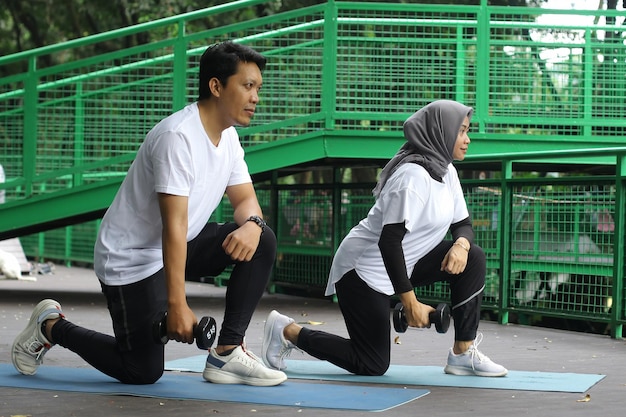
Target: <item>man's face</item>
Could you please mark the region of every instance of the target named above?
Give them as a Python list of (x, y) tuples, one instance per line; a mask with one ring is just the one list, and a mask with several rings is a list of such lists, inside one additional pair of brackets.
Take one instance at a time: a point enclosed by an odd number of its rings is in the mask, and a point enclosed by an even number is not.
[(262, 76), (258, 66), (254, 63), (240, 62), (236, 73), (229, 77), (227, 84), (223, 88), (220, 95), (220, 104), (224, 117), (228, 119), (230, 125), (239, 126), (248, 126), (255, 112), (259, 98), (258, 94), (262, 84)]

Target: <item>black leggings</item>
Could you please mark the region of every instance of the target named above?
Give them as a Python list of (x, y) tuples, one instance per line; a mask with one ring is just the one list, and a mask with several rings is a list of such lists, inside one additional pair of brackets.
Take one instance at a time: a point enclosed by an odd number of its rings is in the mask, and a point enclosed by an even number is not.
[[(66, 320), (60, 320), (52, 327), (52, 338), (54, 342), (76, 353), (95, 368), (123, 383), (134, 384), (148, 384), (156, 382), (164, 372), (164, 346), (153, 341), (152, 334), (152, 325), (158, 314), (167, 309), (167, 293), (164, 273), (162, 269), (155, 274), (136, 283), (120, 286), (109, 286), (101, 284), (112, 320), (115, 337), (80, 327)], [(234, 262), (223, 250), (221, 245), (227, 235), (238, 227), (233, 223), (219, 224), (210, 222), (195, 239), (188, 243), (187, 265), (186, 274), (188, 278), (219, 275), (227, 266), (234, 265), (227, 287), (224, 317), (218, 341), (219, 345), (238, 345), (242, 343), (250, 321), (269, 280), (276, 252), (276, 236), (267, 226), (251, 262)]]
[[(336, 290), (339, 306), (344, 318), (350, 339), (325, 332), (303, 328), (298, 339), (297, 346), (314, 357), (328, 361), (352, 373), (359, 375), (383, 375), (390, 365), (391, 340), (390, 311), (390, 296), (378, 292), (369, 287), (352, 269), (336, 283)], [(415, 287), (427, 285), (439, 281), (445, 281), (450, 283), (452, 312), (455, 330), (455, 340), (466, 341), (475, 339), (478, 328), (486, 268), (484, 251), (479, 247), (473, 244), (469, 253), (467, 266), (462, 274), (453, 275), (440, 271), (441, 262), (452, 245), (452, 241), (443, 241), (416, 264), (410, 280)]]

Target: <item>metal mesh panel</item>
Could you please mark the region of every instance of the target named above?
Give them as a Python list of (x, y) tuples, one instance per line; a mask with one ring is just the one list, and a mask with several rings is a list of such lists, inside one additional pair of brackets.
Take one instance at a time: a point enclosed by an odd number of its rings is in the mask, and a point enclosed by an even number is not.
[(83, 262), (89, 264), (93, 264), (93, 256), (94, 246), (98, 231), (99, 230), (100, 220), (96, 220), (75, 225), (70, 227), (71, 233), (68, 237), (68, 241), (65, 245), (69, 245), (70, 251), (68, 261), (76, 263), (77, 262)]
[[(543, 135), (582, 135), (591, 132), (595, 135), (624, 135), (624, 126), (609, 119), (622, 118), (626, 107), (622, 98), (626, 91), (626, 83), (623, 76), (626, 47), (612, 31), (593, 26), (593, 17), (580, 14), (558, 15), (542, 10), (543, 15), (533, 14), (531, 9), (509, 13), (492, 13), (490, 19), (490, 61), (489, 86), (491, 103), (489, 111), (494, 120), (491, 132)], [(522, 115), (537, 118), (533, 123), (513, 119)], [(590, 130), (586, 130), (576, 119), (586, 118)], [(586, 25), (572, 23), (586, 17)], [(501, 115), (510, 118), (505, 122), (496, 121)], [(554, 22), (560, 22), (560, 26), (555, 27)]]
[(564, 184), (547, 184), (534, 186), (520, 186), (514, 191), (512, 234), (512, 270), (510, 298), (512, 305), (532, 307), (536, 309), (554, 310), (579, 315), (607, 316), (610, 293), (613, 258), (612, 240), (614, 229), (614, 191), (610, 185)]
[[(0, 163), (2, 166), (7, 180), (11, 178), (19, 177), (22, 173), (23, 169), (23, 157), (24, 151), (22, 138), (24, 137), (24, 110), (20, 103), (22, 99), (19, 95), (13, 94), (3, 99), (0, 99), (0, 144), (1, 156)], [(5, 190), (5, 201), (7, 202), (25, 197), (24, 196), (22, 187), (12, 187)], [(20, 82), (7, 84), (7, 91), (20, 90), (24, 85)]]
[[(39, 107), (36, 165), (37, 174), (93, 163), (125, 154), (133, 154), (152, 125), (171, 112), (172, 83), (171, 74), (172, 62), (150, 59), (155, 54), (169, 55), (170, 51), (166, 49), (102, 61), (56, 73), (50, 76), (50, 82), (45, 76), (41, 78), (39, 94), (44, 103)], [(116, 164), (100, 165), (91, 170), (82, 170), (80, 182), (85, 183), (98, 179), (104, 174), (113, 175), (125, 173), (129, 165), (129, 161)], [(43, 180), (38, 190), (47, 192), (72, 186), (76, 178), (70, 175)], [(73, 80), (72, 82), (53, 81), (54, 79)]]
[(328, 189), (297, 189), (295, 190), (280, 190), (279, 193), (277, 233), (281, 246), (296, 245), (303, 248), (310, 247), (325, 247), (330, 248), (332, 243), (332, 211), (331, 200), (332, 190)]
[[(564, 29), (543, 29), (534, 27), (536, 16), (512, 14), (497, 14), (492, 16), (490, 35), (492, 41), (490, 75), (489, 79), (493, 103), (491, 110), (493, 115), (497, 116), (526, 114), (535, 115), (543, 119), (553, 117), (580, 117), (583, 112), (582, 78), (584, 58), (577, 31)], [(510, 23), (522, 21), (531, 24), (515, 26)]]
[[(489, 180), (463, 180), (463, 186), (476, 234), (475, 243), (484, 248), (487, 258), (487, 272), (483, 307), (497, 309), (501, 279), (507, 280), (509, 306), (517, 310), (607, 320), (611, 303), (615, 201), (615, 190), (609, 182), (588, 177), (573, 181), (531, 180), (513, 187), (510, 232), (505, 238), (511, 243), (511, 274), (500, 278), (500, 240), (502, 232), (502, 217), (499, 209), (501, 196), (500, 182)], [(279, 245), (273, 281), (275, 285), (317, 290), (325, 288), (334, 250), (332, 219), (332, 189), (318, 186), (285, 186), (278, 188), (278, 212), (271, 212), (272, 186), (263, 185), (256, 190), (267, 218), (277, 217), (276, 233)], [(91, 259), (98, 222), (87, 223), (21, 238), (27, 256), (42, 260), (55, 259), (67, 262), (87, 262)], [(353, 188), (341, 188), (340, 221), (337, 225), (340, 239), (366, 215), (374, 201), (369, 188)], [(424, 302), (450, 301), (449, 284), (437, 283), (416, 289), (417, 296)], [(226, 198), (212, 217), (212, 221), (232, 221), (232, 209)], [(228, 278), (230, 269), (214, 280), (220, 284)]]
[[(279, 244), (274, 281), (279, 284), (287, 284), (303, 287), (325, 288), (335, 247), (340, 242), (334, 242), (332, 198), (332, 188), (295, 186), (278, 190), (278, 210), (277, 235)], [(370, 189), (349, 188), (340, 190), (340, 214), (337, 226), (340, 240), (366, 215), (373, 202)]]
[(374, 203), (374, 198), (371, 193), (371, 189), (343, 189), (341, 195), (341, 211), (340, 224), (338, 225), (341, 238), (345, 237), (353, 226), (359, 223), (362, 219), (366, 217), (370, 209)]
[(266, 19), (263, 25), (263, 32), (259, 34), (259, 26), (253, 26), (239, 33), (241, 40), (267, 57), (267, 64), (263, 74), (264, 83), (260, 95), (260, 103), (251, 128), (241, 130), (242, 142), (244, 146), (289, 138), (323, 128), (321, 91), (324, 56), (324, 38), (323, 9), (308, 13), (299, 12), (290, 14), (287, 18), (276, 21)]
[(279, 285), (295, 285), (302, 288), (318, 288), (325, 287), (333, 251), (332, 246), (332, 211), (331, 200), (332, 190), (319, 188), (308, 188), (304, 186), (278, 190), (277, 228), (276, 232), (279, 244), (273, 282)]
[(499, 236), (498, 232), (499, 228), (499, 209), (501, 201), (501, 189), (499, 184), (482, 181), (480, 182), (470, 181), (464, 187), (464, 191), (468, 208), (475, 233), (475, 242), (482, 247), (485, 252), (488, 259), (497, 259), (499, 255)]
[(415, 291), (417, 298), (422, 302), (434, 303), (435, 302), (445, 302), (450, 300), (450, 293), (449, 284), (445, 282), (438, 282), (427, 286), (417, 287)]
[(471, 180), (464, 182), (463, 187), (469, 212), (475, 233), (475, 243), (484, 250), (487, 261), (487, 273), (485, 279), (485, 286), (483, 302), (483, 306), (494, 306), (499, 299), (500, 277), (499, 271), (500, 267), (500, 240), (501, 235), (499, 226), (500, 220), (501, 189), (499, 183), (483, 180), (479, 181)]
[(33, 234), (25, 236), (22, 236), (19, 238), (23, 248), (25, 254), (27, 258), (32, 259), (39, 260), (47, 257), (48, 254), (44, 252), (39, 249), (39, 239), (44, 237), (45, 235), (42, 231), (42, 233)]
[(273, 283), (281, 286), (293, 284), (301, 288), (317, 289), (326, 287), (327, 280), (331, 262), (331, 257), (327, 255), (318, 255), (283, 252), (278, 252), (277, 257)]
[(30, 258), (40, 261), (52, 260), (69, 264), (84, 264), (91, 265), (93, 262), (93, 249), (100, 222), (101, 221), (97, 220), (40, 233), (22, 236), (20, 240), (26, 255)]
[[(475, 31), (475, 15), (470, 12), (446, 13), (415, 9), (395, 10), (382, 9), (368, 10), (341, 10), (338, 21), (337, 42), (337, 87), (336, 108), (338, 112), (347, 112), (352, 120), (338, 120), (339, 124), (365, 129), (395, 129), (401, 127), (405, 113), (411, 113), (431, 101), (438, 99), (458, 99), (471, 106), (473, 101), (471, 92), (476, 74), (471, 63), (475, 54), (475, 41), (472, 36)], [(463, 65), (463, 77), (458, 77), (459, 65)], [(355, 110), (362, 114), (354, 117)]]

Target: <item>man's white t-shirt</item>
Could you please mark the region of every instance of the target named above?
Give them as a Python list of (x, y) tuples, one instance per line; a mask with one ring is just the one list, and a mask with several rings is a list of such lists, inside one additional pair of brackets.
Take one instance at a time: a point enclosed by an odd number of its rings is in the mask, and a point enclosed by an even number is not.
[(240, 144), (238, 135), (234, 127), (224, 130), (217, 147), (210, 141), (201, 123), (197, 103), (193, 103), (159, 122), (147, 135), (114, 200), (103, 218), (94, 251), (94, 270), (99, 279), (107, 285), (124, 285), (136, 282), (151, 276), (163, 267), (162, 250), (162, 225), (157, 193), (163, 193), (188, 197), (188, 242), (198, 235), (223, 197), (226, 187), (251, 182), (251, 178), (244, 158), (244, 151)]
[(407, 232), (404, 237), (402, 243), (408, 276), (410, 277), (416, 263), (438, 245), (445, 237), (451, 225), (468, 217), (468, 211), (456, 169), (450, 164), (442, 182), (435, 181), (421, 165), (406, 162), (388, 180), (375, 203), (365, 218), (351, 230), (341, 243), (334, 257), (326, 290), (326, 295), (335, 294), (335, 285), (348, 271), (355, 269), (358, 275), (374, 290), (389, 295), (394, 295), (394, 290), (385, 268), (378, 243), (384, 225), (404, 222)]

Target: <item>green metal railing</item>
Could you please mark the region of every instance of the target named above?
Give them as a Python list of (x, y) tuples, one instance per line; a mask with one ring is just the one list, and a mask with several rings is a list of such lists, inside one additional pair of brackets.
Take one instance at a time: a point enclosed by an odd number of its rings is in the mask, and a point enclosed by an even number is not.
[[(0, 206), (0, 237), (25, 227), (77, 217), (107, 208), (144, 136), (155, 122), (196, 98), (196, 62), (209, 43), (230, 38), (253, 47), (268, 57), (260, 106), (252, 126), (239, 130), (251, 173), (258, 174), (316, 161), (336, 160), (348, 168), (369, 159), (369, 165), (384, 163), (402, 143), (402, 123), (414, 110), (437, 98), (455, 99), (474, 107), (470, 163), (495, 163), (502, 180), (464, 180), (480, 243), (487, 249), (490, 272), (485, 305), (506, 322), (510, 313), (527, 312), (598, 320), (610, 324), (612, 335), (620, 335), (625, 318), (623, 278), (624, 199), (623, 195), (626, 94), (626, 45), (608, 32), (621, 31), (622, 11), (586, 11), (508, 7), (444, 5), (326, 1), (310, 7), (213, 28), (200, 25), (205, 17), (225, 18), (266, 1), (242, 0), (203, 10), (0, 58), (0, 67), (22, 67), (26, 69), (0, 79), (0, 152), (7, 179), (0, 187), (6, 191), (6, 203)], [(281, 184), (277, 179), (259, 186), (266, 212), (280, 238), (274, 284), (322, 288), (332, 254), (342, 236), (364, 215), (371, 202), (371, 184), (343, 184), (335, 172), (332, 183), (313, 186)], [(74, 262), (89, 262), (96, 221), (21, 238), (28, 255)], [(610, 175), (531, 179), (518, 175), (533, 169), (513, 169), (514, 164), (542, 164), (556, 161), (571, 168), (604, 166)], [(122, 38), (138, 34), (155, 41), (66, 63), (62, 58), (103, 43), (123, 45)], [(607, 212), (613, 220), (613, 231), (589, 230), (593, 216), (605, 219)], [(433, 300), (446, 298), (446, 286), (420, 289), (420, 297)], [(615, 25), (602, 24), (602, 16), (616, 17)], [(227, 219), (227, 208), (215, 215)], [(585, 194), (594, 187), (605, 192)], [(43, 68), (46, 60), (60, 63)]]
[[(233, 38), (254, 47), (269, 57), (261, 105), (253, 127), (241, 130), (244, 145), (250, 148), (251, 160), (258, 144), (305, 138), (325, 132), (353, 135), (382, 135), (382, 139), (399, 138), (402, 123), (414, 110), (434, 99), (451, 98), (475, 107), (474, 151), (480, 154), (495, 152), (608, 146), (625, 142), (623, 116), (626, 104), (625, 45), (600, 38), (598, 33), (621, 29), (620, 25), (570, 24), (574, 17), (622, 16), (619, 11), (560, 11), (534, 8), (412, 4), (340, 2), (329, 1), (311, 7), (202, 31), (192, 24), (206, 16), (220, 16), (264, 2), (240, 0), (221, 6), (0, 58), (0, 67), (21, 64), (29, 69), (0, 80), (0, 143), (7, 180), (1, 187), (6, 189), (8, 203), (108, 181), (120, 181), (145, 133), (156, 121), (194, 99), (196, 88), (195, 72), (198, 56), (211, 41)], [(105, 42), (111, 43), (140, 32), (159, 41), (41, 69), (40, 62)], [(264, 170), (288, 166), (305, 157), (287, 151), (271, 162), (258, 165)], [(333, 151), (349, 155), (354, 150), (337, 145)], [(538, 16), (551, 16), (550, 25), (535, 21)], [(0, 231), (12, 227), (0, 219)], [(567, 16), (563, 23), (553, 23), (557, 16)]]

